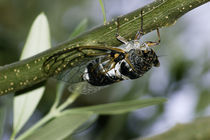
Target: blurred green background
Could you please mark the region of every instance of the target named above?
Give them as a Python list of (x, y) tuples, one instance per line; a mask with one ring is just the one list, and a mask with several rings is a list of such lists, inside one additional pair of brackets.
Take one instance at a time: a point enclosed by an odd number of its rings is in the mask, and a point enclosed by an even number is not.
[[(165, 97), (169, 100), (163, 106), (154, 106), (138, 110), (128, 114), (112, 116), (101, 116), (96, 122), (85, 129), (74, 134), (73, 138), (78, 140), (87, 139), (102, 139), (106, 140), (117, 139), (128, 139), (154, 135), (166, 131), (172, 127), (177, 123), (184, 123), (192, 121), (196, 118), (210, 115), (210, 52), (210, 2), (191, 11), (179, 19), (175, 25), (166, 28), (160, 29), (161, 37), (161, 45), (155, 48), (159, 57), (161, 65), (159, 68), (154, 68), (139, 79), (131, 81), (126, 81), (112, 85), (96, 94), (83, 95), (75, 102), (74, 106), (84, 106), (131, 99), (157, 97)], [(49, 21), (53, 46), (66, 40), (74, 29), (84, 18), (88, 19), (88, 29), (98, 25), (103, 24), (103, 17), (98, 0), (29, 0), (0, 0), (0, 66), (14, 62), (18, 60), (32, 22), (39, 13), (44, 12), (47, 16)], [(132, 11), (145, 5), (153, 0), (133, 0), (129, 2), (125, 0), (104, 0), (104, 4), (108, 20)], [(12, 103), (13, 95), (8, 95), (0, 98), (0, 127), (2, 127), (0, 132), (3, 140), (7, 140), (11, 136), (12, 120)], [(25, 129), (42, 117), (49, 109), (54, 99), (56, 79), (52, 79), (47, 82), (46, 92), (35, 113), (26, 125)], [(157, 36), (155, 31), (144, 36), (144, 40), (156, 40)]]

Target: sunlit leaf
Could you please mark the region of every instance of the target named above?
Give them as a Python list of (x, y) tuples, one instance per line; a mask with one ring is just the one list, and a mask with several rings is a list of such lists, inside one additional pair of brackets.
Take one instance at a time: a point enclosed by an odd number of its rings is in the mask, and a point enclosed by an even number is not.
[(47, 124), (44, 126), (40, 128), (31, 135), (24, 139), (25, 140), (60, 140), (70, 135), (78, 128), (84, 123), (88, 120), (89, 120), (92, 115), (92, 113), (87, 113), (87, 112), (85, 113), (69, 113), (62, 115), (51, 121)]
[[(45, 50), (50, 48), (51, 44), (50, 43), (50, 38), (49, 27), (48, 22), (46, 16), (42, 13), (37, 17), (32, 26), (23, 50), (21, 56), (21, 60), (32, 56)], [(14, 102), (14, 119), (13, 130), (13, 134), (18, 133), (23, 126), (30, 117), (34, 111), (42, 96), (43, 92), (45, 88), (41, 87), (37, 89), (29, 92), (25, 94), (18, 96), (15, 97)]]

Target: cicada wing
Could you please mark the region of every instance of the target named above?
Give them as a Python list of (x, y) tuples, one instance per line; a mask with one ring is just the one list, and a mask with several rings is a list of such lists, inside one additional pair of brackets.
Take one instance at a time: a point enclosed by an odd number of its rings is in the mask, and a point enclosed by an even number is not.
[(56, 79), (63, 81), (70, 84), (76, 83), (84, 81), (83, 79), (83, 75), (88, 62), (83, 62), (85, 63), (81, 63), (80, 65), (70, 68), (67, 69), (55, 76)]
[(94, 86), (90, 84), (86, 81), (82, 81), (84, 82), (74, 83), (76, 84), (70, 84), (68, 88), (69, 91), (72, 92), (79, 92), (81, 94), (92, 94), (97, 92), (106, 87), (108, 86)]
[(101, 56), (99, 57), (95, 57), (95, 59), (94, 60), (84, 59), (83, 60), (79, 62), (80, 61), (76, 62), (79, 63), (73, 67), (71, 67), (63, 71), (57, 75), (56, 74), (56, 79), (72, 84), (76, 83), (85, 81), (83, 79), (83, 75), (85, 74), (85, 70), (88, 64), (91, 62), (93, 63), (94, 62), (95, 67), (93, 68), (98, 68), (100, 64), (104, 62), (105, 61), (109, 60), (109, 58), (105, 56)]

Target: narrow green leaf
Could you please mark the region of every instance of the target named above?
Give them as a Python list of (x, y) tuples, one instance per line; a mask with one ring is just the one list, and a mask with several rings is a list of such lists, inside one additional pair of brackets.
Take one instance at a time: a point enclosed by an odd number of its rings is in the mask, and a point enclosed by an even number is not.
[[(33, 24), (30, 30), (30, 32), (28, 36), (20, 59), (24, 59), (39, 53), (51, 47), (50, 40), (49, 25), (46, 17), (42, 12), (36, 19)], [(14, 116), (13, 133), (13, 137), (19, 132), (26, 122), (30, 117), (34, 111), (42, 96), (43, 92), (45, 88), (41, 87), (37, 89), (29, 92), (23, 95), (17, 96), (14, 99)]]
[(13, 104), (13, 95), (11, 94), (7, 96), (2, 96), (0, 99), (0, 140), (3, 140), (3, 138), (5, 135), (6, 133), (7, 135), (7, 129), (4, 128), (6, 128), (8, 124), (8, 120), (7, 118), (10, 114), (11, 112), (10, 111)]
[(104, 21), (105, 24), (106, 22), (106, 14), (103, 2), (104, 1), (100, 0), (99, 1), (103, 15)]
[(0, 139), (4, 139), (2, 138), (3, 136), (5, 123), (6, 113), (6, 108), (5, 107), (1, 105), (0, 108), (0, 123), (1, 121), (0, 126)]
[(69, 38), (73, 38), (77, 36), (83, 32), (84, 32), (87, 27), (88, 20), (87, 19), (83, 19), (79, 24), (74, 30), (71, 34)]
[(56, 95), (55, 100), (53, 104), (51, 109), (56, 109), (59, 104), (61, 98), (63, 94), (63, 90), (65, 89), (65, 84), (61, 81), (57, 83), (57, 85), (56, 89), (57, 87), (56, 91)]
[(168, 131), (158, 135), (147, 138), (141, 138), (141, 140), (210, 140), (210, 117), (205, 117), (203, 118), (199, 118), (196, 120), (190, 123), (184, 124), (180, 124), (180, 123), (175, 126)]
[(196, 108), (196, 111), (199, 113), (203, 112), (210, 104), (210, 94), (209, 89), (203, 89), (200, 94)]
[(51, 121), (47, 124), (41, 128), (40, 128), (31, 135), (24, 139), (25, 140), (59, 140), (63, 139), (68, 136), (70, 135), (78, 128), (89, 119), (92, 115), (92, 113), (87, 113), (87, 112), (85, 113), (70, 113), (62, 115)]
[(129, 101), (125, 101), (113, 103), (99, 105), (86, 107), (77, 108), (66, 111), (65, 112), (65, 113), (74, 112), (92, 112), (98, 114), (110, 115), (111, 114), (119, 114), (124, 113), (138, 109), (153, 105), (164, 103), (167, 100), (164, 98), (153, 98), (151, 99), (133, 100)]

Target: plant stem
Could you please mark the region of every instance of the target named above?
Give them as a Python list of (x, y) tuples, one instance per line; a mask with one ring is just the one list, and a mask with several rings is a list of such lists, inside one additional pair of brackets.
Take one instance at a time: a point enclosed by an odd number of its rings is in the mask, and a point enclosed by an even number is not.
[(62, 96), (63, 91), (65, 87), (65, 84), (61, 82), (60, 82), (57, 84), (57, 88), (55, 100), (51, 108), (51, 110), (52, 110), (56, 109), (59, 104), (60, 99)]
[[(54, 54), (59, 51), (62, 51), (71, 47), (79, 46), (88, 44), (93, 46), (100, 47), (98, 44), (101, 42), (101, 44), (105, 44), (110, 47), (122, 45), (115, 37), (116, 31), (116, 21), (114, 20), (83, 34), (79, 36), (74, 39), (64, 43), (28, 59), (11, 64), (0, 68), (0, 95), (4, 95), (11, 92), (15, 92), (26, 88), (41, 82), (47, 79), (51, 75), (47, 75), (43, 70), (43, 64), (48, 57)], [(144, 21), (144, 34), (145, 34), (154, 30), (157, 28), (166, 27), (175, 23), (177, 19), (186, 13), (195, 8), (210, 1), (210, 0), (156, 0), (156, 1), (139, 9), (135, 11), (125, 15), (119, 18), (120, 24), (120, 34), (124, 37), (128, 39), (133, 39), (140, 26), (140, 11), (143, 11)], [(68, 61), (71, 62), (71, 57)]]
[(12, 136), (11, 134), (10, 140), (15, 140), (16, 132), (17, 131), (13, 131)]
[(31, 134), (38, 128), (40, 127), (47, 122), (53, 118), (57, 115), (54, 111), (53, 113), (51, 112), (44, 117), (37, 123), (34, 125), (29, 129), (17, 138), (17, 140), (22, 140)]
[(71, 93), (73, 94), (61, 105), (57, 108), (59, 112), (60, 111), (61, 112), (62, 111), (71, 104), (77, 99), (78, 96), (79, 98), (80, 93), (76, 92), (73, 92), (75, 93)]
[(18, 140), (22, 140), (33, 133), (33, 132), (46, 123), (50, 120), (61, 114), (61, 113), (64, 109), (75, 101), (80, 94), (80, 93), (76, 91), (70, 95), (66, 101), (57, 108), (54, 106), (53, 105), (49, 113), (45, 116), (38, 122), (25, 132), (16, 139)]

